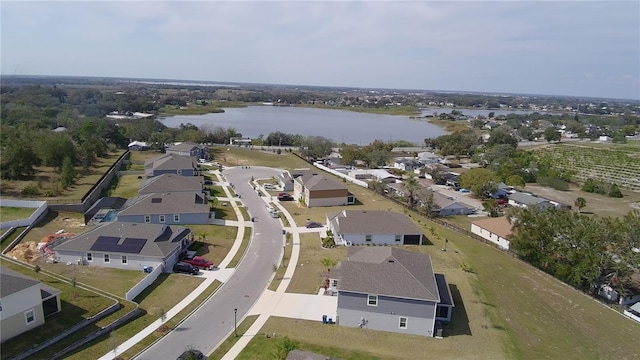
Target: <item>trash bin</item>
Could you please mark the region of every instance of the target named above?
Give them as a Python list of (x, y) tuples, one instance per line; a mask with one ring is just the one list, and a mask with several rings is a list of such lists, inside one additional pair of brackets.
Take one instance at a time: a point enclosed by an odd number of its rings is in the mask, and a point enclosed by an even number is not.
[(284, 235), (286, 235), (286, 231), (284, 228), (282, 231), (283, 236)]
[(252, 217), (251, 220), (253, 222), (255, 222), (255, 217)]
[(327, 324), (327, 315), (322, 315), (322, 322), (323, 324)]

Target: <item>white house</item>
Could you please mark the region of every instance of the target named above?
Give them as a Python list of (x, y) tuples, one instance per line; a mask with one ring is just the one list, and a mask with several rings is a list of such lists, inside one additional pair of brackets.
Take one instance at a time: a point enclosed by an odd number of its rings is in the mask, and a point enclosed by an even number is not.
[(59, 297), (60, 291), (51, 287), (47, 286), (36, 280), (4, 267), (0, 267), (0, 342), (4, 342), (9, 339), (39, 326), (45, 324), (45, 317), (58, 312), (62, 309)]
[(345, 245), (422, 245), (423, 241), (423, 235), (421, 231), (412, 221), (408, 216), (404, 214), (385, 211), (367, 210), (344, 210), (336, 214), (331, 215), (327, 214), (326, 221), (328, 229), (333, 233), (336, 244)]
[(507, 250), (509, 249), (510, 243), (508, 238), (512, 233), (512, 224), (508, 222), (507, 217), (498, 217), (496, 218), (488, 218), (472, 222), (471, 228), (471, 232), (497, 245), (501, 248)]

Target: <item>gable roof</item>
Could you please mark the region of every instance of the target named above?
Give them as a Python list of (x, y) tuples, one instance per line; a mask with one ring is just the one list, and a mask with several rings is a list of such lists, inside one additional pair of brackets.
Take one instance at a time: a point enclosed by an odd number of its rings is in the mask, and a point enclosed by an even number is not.
[(196, 163), (192, 158), (175, 154), (165, 154), (153, 159), (148, 159), (145, 163), (145, 173), (147, 176), (152, 175), (154, 170), (166, 170), (189, 169), (196, 169)]
[(164, 214), (188, 214), (209, 212), (210, 208), (207, 200), (202, 193), (192, 192), (171, 192), (169, 193), (154, 193), (142, 195), (128, 200), (121, 211), (118, 212), (118, 215), (141, 215)]
[(480, 220), (474, 221), (472, 223), (482, 228), (503, 238), (508, 238), (508, 236), (512, 234), (513, 230), (513, 224), (509, 223), (506, 217), (498, 217), (494, 218), (488, 218)]
[(0, 299), (31, 287), (41, 283), (39, 281), (22, 274), (4, 267), (0, 267)]
[(422, 232), (411, 220), (407, 215), (399, 213), (376, 210), (343, 210), (329, 219), (338, 234), (422, 234)]
[(512, 200), (519, 203), (527, 205), (540, 205), (546, 202), (550, 202), (548, 200), (543, 198), (537, 197), (531, 194), (519, 192), (516, 192), (509, 195), (509, 200)]
[(139, 190), (140, 195), (152, 193), (173, 192), (181, 192), (188, 191), (201, 192), (203, 188), (204, 177), (200, 176), (188, 177), (170, 173), (169, 173), (154, 177), (149, 178), (141, 182)]
[(349, 247), (348, 252), (348, 258), (340, 263), (340, 272), (341, 276), (338, 285), (339, 291), (346, 291), (431, 301), (437, 302), (441, 300), (432, 267), (430, 256), (393, 247)]
[[(187, 228), (157, 224), (144, 224), (117, 222), (111, 222), (97, 227), (74, 237), (61, 240), (58, 244), (53, 244), (54, 251), (72, 251), (84, 253), (91, 252), (97, 252), (118, 253), (128, 255), (133, 254), (154, 257), (165, 257), (181, 247), (181, 240), (185, 239), (191, 231)], [(112, 238), (116, 237), (117, 241), (111, 242)], [(140, 245), (139, 249), (131, 247)], [(106, 243), (110, 249), (105, 248)]]
[(347, 190), (347, 186), (327, 177), (323, 175), (314, 175), (303, 183), (304, 187), (310, 191), (333, 190)]
[(169, 151), (178, 151), (182, 152), (184, 151), (189, 152), (195, 148), (200, 149), (204, 149), (205, 146), (198, 144), (197, 144), (190, 142), (183, 142), (185, 143), (176, 144), (167, 148), (166, 150)]

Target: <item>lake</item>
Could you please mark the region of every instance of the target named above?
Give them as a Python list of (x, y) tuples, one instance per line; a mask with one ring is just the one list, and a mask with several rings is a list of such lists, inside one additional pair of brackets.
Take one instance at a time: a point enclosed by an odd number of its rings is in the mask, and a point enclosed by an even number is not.
[(425, 138), (434, 138), (448, 133), (441, 128), (422, 119), (411, 119), (407, 116), (384, 115), (352, 112), (348, 111), (297, 107), (257, 106), (251, 106), (243, 108), (225, 108), (225, 113), (214, 113), (202, 115), (181, 115), (163, 118), (158, 120), (168, 127), (178, 127), (183, 123), (190, 123), (199, 127), (203, 125), (219, 126), (224, 128), (233, 127), (245, 137), (258, 138), (260, 134), (266, 136), (275, 131), (306, 136), (321, 136), (339, 143), (366, 145), (378, 139), (386, 142), (390, 141), (405, 140), (419, 145), (423, 143)]

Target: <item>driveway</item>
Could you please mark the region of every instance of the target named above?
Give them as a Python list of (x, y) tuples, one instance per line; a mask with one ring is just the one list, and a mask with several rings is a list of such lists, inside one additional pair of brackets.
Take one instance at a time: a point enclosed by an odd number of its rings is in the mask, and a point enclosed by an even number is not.
[[(137, 359), (175, 359), (186, 349), (190, 347), (196, 348), (206, 354), (210, 352), (232, 332), (234, 327), (234, 309), (237, 309), (237, 319), (238, 323), (242, 320), (266, 287), (273, 273), (273, 267), (281, 259), (284, 240), (280, 220), (269, 217), (264, 202), (248, 183), (252, 176), (256, 178), (269, 177), (276, 175), (280, 172), (275, 169), (253, 167), (249, 169), (235, 168), (224, 169), (223, 174), (227, 180), (235, 185), (235, 192), (241, 195), (242, 202), (246, 205), (250, 215), (256, 217), (257, 221), (252, 223), (254, 232), (249, 246), (243, 259), (225, 283), (221, 286), (213, 297), (204, 304), (173, 331), (168, 334), (141, 354)], [(202, 274), (207, 277), (214, 274)]]

